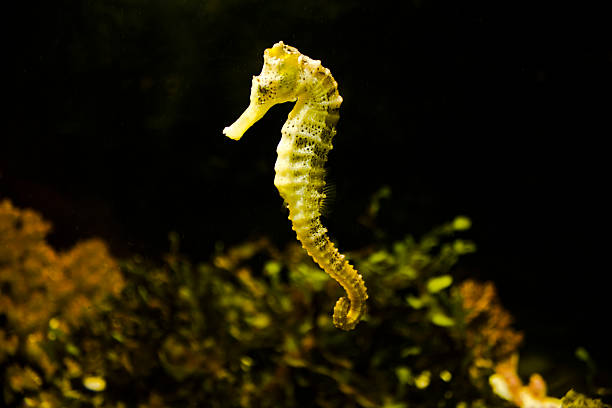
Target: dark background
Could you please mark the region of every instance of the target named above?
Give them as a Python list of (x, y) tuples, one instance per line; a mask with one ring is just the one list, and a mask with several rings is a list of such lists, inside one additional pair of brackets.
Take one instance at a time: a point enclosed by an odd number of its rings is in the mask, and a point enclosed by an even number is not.
[(404, 2), (174, 1), (62, 1), (28, 4), (6, 13), (10, 28), (5, 55), (8, 115), (0, 142), (0, 197), (9, 197), (17, 206), (34, 208), (55, 224), (51, 242), (61, 249), (93, 235), (107, 240), (114, 254), (121, 257), (136, 253), (159, 260), (168, 247), (168, 232), (179, 232), (182, 250), (196, 261), (207, 260), (217, 243), (234, 244), (259, 235), (270, 236), (281, 246), (295, 239), (273, 182), (275, 150), (289, 105), (276, 107), (237, 143), (220, 133), (247, 107), (251, 76), (260, 73), (263, 50), (281, 39), (331, 69), (344, 100), (329, 167), (338, 195), (326, 224), (342, 249), (353, 250), (374, 242), (373, 232), (358, 222), (375, 191), (388, 184), (393, 198), (383, 202), (378, 223), (390, 240), (423, 233), (461, 213), (473, 219), (473, 229), (466, 235), (478, 244), (478, 252), (461, 262), (466, 275), (496, 282), (504, 305), (517, 317), (516, 326), (526, 332), (524, 355), (545, 353), (571, 365), (575, 348), (583, 345), (602, 368), (610, 369), (610, 247), (609, 176), (610, 94), (612, 55), (605, 11), (574, 3), (568, 6), (535, 2), (481, 2), (418, 0)]

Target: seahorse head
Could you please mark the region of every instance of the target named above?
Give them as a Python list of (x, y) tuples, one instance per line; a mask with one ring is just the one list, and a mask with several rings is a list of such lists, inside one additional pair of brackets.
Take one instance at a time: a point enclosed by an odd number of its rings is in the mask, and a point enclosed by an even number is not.
[(286, 45), (282, 41), (265, 50), (263, 68), (259, 76), (253, 76), (250, 99), (250, 105), (235, 123), (224, 129), (223, 134), (235, 140), (239, 140), (245, 132), (273, 106), (277, 104), (296, 100), (301, 89), (300, 81), (303, 57), (296, 48)]

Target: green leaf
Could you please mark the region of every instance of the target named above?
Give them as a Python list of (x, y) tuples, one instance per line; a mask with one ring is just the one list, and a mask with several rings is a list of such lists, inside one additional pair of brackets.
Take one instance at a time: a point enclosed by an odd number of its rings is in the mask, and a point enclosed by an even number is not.
[(436, 293), (450, 286), (453, 281), (452, 276), (448, 275), (443, 275), (441, 276), (432, 278), (428, 280), (427, 284), (427, 290), (431, 293)]
[(418, 355), (421, 353), (421, 348), (417, 346), (412, 346), (414, 347), (409, 347), (402, 350), (400, 355), (403, 359), (404, 358), (409, 356)]
[(424, 302), (423, 299), (410, 295), (411, 296), (407, 296), (406, 300), (407, 302), (412, 308), (416, 309), (420, 309), (424, 306)]
[(457, 216), (453, 221), (452, 225), (454, 230), (459, 231), (468, 230), (471, 226), (471, 222), (470, 218), (463, 216)]
[(271, 324), (271, 320), (269, 316), (263, 313), (259, 313), (255, 315), (246, 319), (251, 325), (258, 329), (263, 329), (267, 327)]
[(579, 359), (585, 362), (587, 362), (591, 360), (590, 356), (588, 352), (585, 348), (581, 347), (578, 347), (575, 352), (575, 356)]
[(434, 313), (431, 317), (431, 321), (436, 325), (443, 327), (449, 327), (454, 325), (455, 321), (441, 312), (434, 312)]
[(396, 368), (396, 375), (400, 384), (407, 384), (411, 381), (412, 377), (411, 369), (405, 366), (400, 366)]
[(407, 408), (408, 405), (404, 403), (390, 402), (384, 404), (382, 408)]
[(398, 274), (399, 274), (409, 279), (416, 279), (418, 275), (418, 273), (416, 269), (409, 265), (404, 265), (398, 270)]
[(266, 275), (270, 276), (274, 276), (274, 277), (280, 273), (282, 269), (282, 265), (280, 262), (276, 261), (269, 261), (265, 264), (264, 269), (264, 271)]
[(381, 250), (372, 254), (369, 258), (370, 263), (380, 263), (385, 261), (389, 259), (389, 254), (385, 251)]
[(74, 344), (70, 343), (66, 345), (66, 351), (70, 354), (74, 355), (75, 356), (79, 356), (80, 354), (80, 350)]
[(456, 253), (461, 255), (464, 254), (471, 253), (475, 252), (476, 248), (476, 247), (473, 242), (461, 240), (456, 240), (453, 244), (453, 248)]

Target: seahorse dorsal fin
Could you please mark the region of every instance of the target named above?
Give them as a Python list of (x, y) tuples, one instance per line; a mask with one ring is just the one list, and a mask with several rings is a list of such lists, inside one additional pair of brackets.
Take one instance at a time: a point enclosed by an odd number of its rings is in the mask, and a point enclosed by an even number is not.
[(323, 216), (329, 216), (333, 211), (333, 207), (335, 203), (337, 195), (337, 186), (335, 182), (331, 181), (327, 181), (325, 186), (322, 189), (320, 203), (320, 211)]

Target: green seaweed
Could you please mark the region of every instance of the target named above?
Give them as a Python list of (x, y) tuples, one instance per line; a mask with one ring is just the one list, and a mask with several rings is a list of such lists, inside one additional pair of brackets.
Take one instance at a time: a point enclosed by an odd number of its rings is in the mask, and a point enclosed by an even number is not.
[(562, 407), (565, 408), (610, 408), (610, 406), (601, 402), (601, 400), (597, 399), (591, 399), (582, 394), (578, 393), (571, 389), (562, 399)]
[[(64, 299), (73, 299), (87, 287), (95, 300), (81, 315), (59, 308), (34, 323), (10, 318), (0, 328), (0, 376), (3, 380), (2, 404), (10, 407), (33, 406), (60, 407), (285, 407), (308, 406), (335, 407), (503, 407), (512, 405), (493, 394), (487, 382), (496, 364), (515, 352), (520, 338), (507, 321), (502, 326), (489, 317), (491, 313), (504, 313), (490, 284), (459, 280), (454, 269), (460, 258), (476, 248), (465, 236), (471, 222), (462, 216), (417, 239), (411, 236), (388, 244), (378, 243), (351, 253), (351, 260), (363, 271), (373, 295), (365, 321), (350, 333), (335, 330), (328, 312), (339, 290), (295, 243), (279, 249), (264, 237), (225, 250), (221, 244), (211, 261), (195, 265), (181, 254), (178, 235), (170, 234), (171, 249), (160, 264), (137, 256), (121, 261), (92, 256), (119, 265), (121, 290), (101, 279), (88, 287), (87, 272), (93, 266), (82, 259), (81, 267), (69, 269), (84, 282)], [(41, 218), (5, 205), (13, 220), (0, 229), (0, 240), (19, 235), (22, 223), (35, 233), (35, 239), (23, 240), (20, 262), (28, 263), (28, 254), (39, 257), (36, 247), (52, 251), (43, 240), (48, 229)], [(15, 302), (15, 287), (24, 283), (14, 272), (16, 258), (5, 250), (0, 261), (3, 290), (2, 297)], [(62, 287), (43, 280), (37, 283), (39, 290), (58, 300)], [(13, 307), (12, 312), (27, 312), (32, 306), (26, 302)], [(488, 296), (487, 302), (479, 310), (477, 301)], [(104, 245), (90, 249), (105, 254)]]

